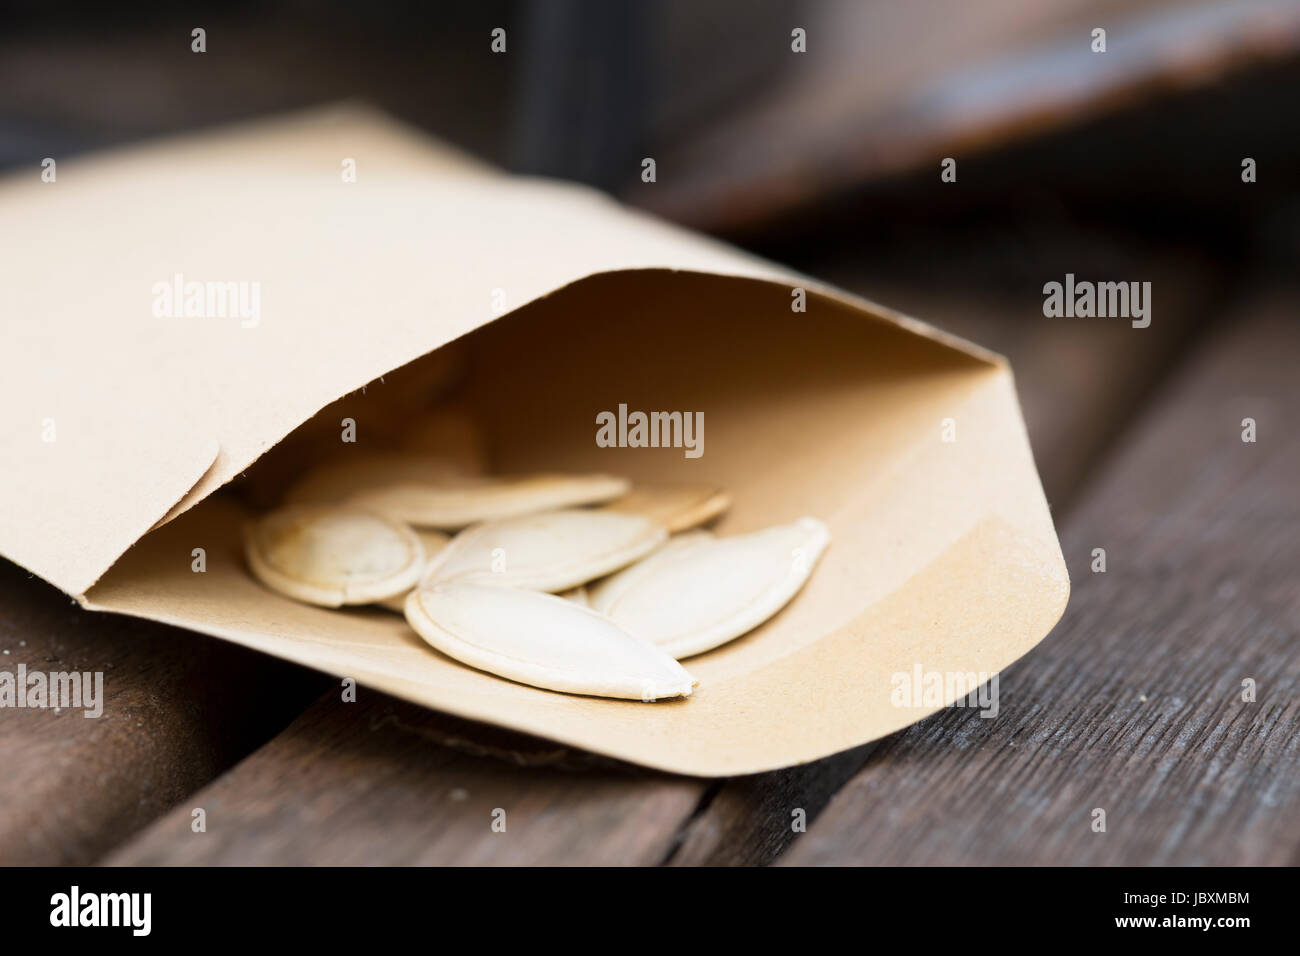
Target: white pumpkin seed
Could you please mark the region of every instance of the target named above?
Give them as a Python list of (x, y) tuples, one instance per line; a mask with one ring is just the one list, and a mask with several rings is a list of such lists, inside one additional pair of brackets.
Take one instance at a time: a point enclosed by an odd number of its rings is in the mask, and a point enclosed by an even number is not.
[(505, 477), (475, 476), (433, 469), (432, 464), (440, 459), (433, 456), (415, 456), (415, 462), (399, 462), (385, 474), (377, 467), (366, 466), (316, 479), (297, 491), (293, 500), (302, 500), (302, 495), (335, 494), (346, 489), (344, 500), (389, 515), (417, 527), (457, 530), (472, 524), (573, 506), (600, 503), (623, 495), (630, 485), (627, 479), (606, 474), (574, 475), (545, 474)]
[(654, 550), (668, 537), (665, 529), (647, 517), (595, 509), (563, 509), (484, 523), (463, 531), (430, 563), (425, 582), (456, 581), (555, 592), (567, 590), (621, 568)]
[(650, 580), (663, 569), (670, 566), (689, 549), (699, 544), (716, 541), (715, 534), (704, 530), (693, 530), (671, 536), (664, 544), (648, 556), (616, 573), (597, 581), (593, 581), (586, 589), (588, 606), (597, 607), (594, 602), (598, 596), (603, 608), (615, 605), (627, 590), (639, 586), (641, 582)]
[(553, 595), (524, 590), (462, 583), (421, 586), (406, 599), (406, 619), (421, 637), (439, 651), (470, 666), (525, 684), (570, 693), (645, 701), (689, 695), (697, 682), (670, 656), (650, 642), (632, 636), (602, 615)]
[(680, 536), (645, 560), (588, 588), (591, 607), (605, 614), (633, 634), (648, 639), (678, 659), (708, 651), (755, 628), (780, 610), (802, 587), (829, 542), (829, 532), (820, 520), (805, 517), (794, 523), (721, 539), (703, 531)]
[(350, 507), (328, 506), (291, 506), (268, 514), (247, 527), (245, 545), (247, 561), (254, 575), (271, 589), (297, 600), (328, 607), (369, 603), (407, 592), (417, 583), (425, 565), (422, 544), (411, 529), (385, 516)]
[(730, 507), (732, 497), (724, 490), (708, 485), (682, 486), (644, 485), (638, 483), (625, 495), (603, 506), (607, 510), (645, 515), (665, 526), (670, 533), (676, 533), (711, 521)]

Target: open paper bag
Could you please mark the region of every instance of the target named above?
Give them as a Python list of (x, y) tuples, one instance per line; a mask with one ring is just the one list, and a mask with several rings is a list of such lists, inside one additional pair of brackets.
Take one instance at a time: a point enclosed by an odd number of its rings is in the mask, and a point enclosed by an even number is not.
[[(993, 675), (1029, 650), (1061, 616), (1069, 583), (1005, 361), (917, 322), (623, 208), (584, 188), (500, 175), (372, 112), (349, 106), (59, 164), (55, 183), (23, 171), (0, 186), (0, 235), (4, 266), (0, 447), (0, 552), (96, 610), (130, 614), (225, 638), (421, 704), (665, 770), (707, 776), (748, 773), (806, 762), (891, 733), (954, 701), (955, 691), (928, 693), (948, 675)], [(828, 523), (832, 544), (805, 588), (783, 611), (751, 634), (686, 663), (700, 684), (693, 697), (650, 704), (574, 696), (527, 687), (469, 668), (432, 650), (396, 615), (376, 609), (327, 610), (296, 603), (264, 588), (244, 569), (240, 539), (249, 496), (233, 492), (274, 462), (260, 457), (283, 439), (340, 443), (339, 398), (380, 402), (385, 418), (356, 416), (357, 448), (425, 410), (398, 387), (444, 365), (449, 342), (456, 357), (455, 400), (479, 426), (493, 471), (602, 471), (660, 483), (712, 483), (729, 490), (735, 503), (716, 528), (723, 535), (813, 515)], [(620, 408), (704, 412), (703, 455), (689, 458), (681, 448), (598, 447), (597, 415)], [(224, 317), (157, 308), (162, 283), (257, 283), (259, 310)]]

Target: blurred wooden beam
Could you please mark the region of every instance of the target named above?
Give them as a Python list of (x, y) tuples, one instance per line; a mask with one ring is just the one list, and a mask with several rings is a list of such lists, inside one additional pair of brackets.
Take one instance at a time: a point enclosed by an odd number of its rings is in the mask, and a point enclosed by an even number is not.
[[(1207, 87), (1250, 66), (1293, 58), (1300, 50), (1300, 6), (1289, 0), (1145, 0), (1138, 2), (1071, 0), (1049, 4), (994, 0), (975, 5), (939, 0), (812, 5), (806, 54), (790, 52), (787, 24), (771, 24), (787, 38), (769, 53), (780, 80), (659, 157), (660, 179), (653, 190), (631, 185), (624, 197), (673, 220), (714, 231), (738, 232), (860, 185), (932, 165), (937, 182), (941, 157), (967, 159), (1182, 90)], [(1093, 28), (1106, 29), (1106, 53), (1092, 52)]]

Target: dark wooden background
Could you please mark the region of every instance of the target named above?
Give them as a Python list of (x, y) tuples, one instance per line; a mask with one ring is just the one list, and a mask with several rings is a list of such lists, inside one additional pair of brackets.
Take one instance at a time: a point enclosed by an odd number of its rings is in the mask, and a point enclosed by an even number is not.
[[(851, 96), (877, 78), (899, 102), (922, 103), (934, 77), (963, 77), (982, 62), (1050, 71), (1050, 53), (1087, 15), (977, 38), (911, 77), (905, 57), (826, 70), (804, 101), (789, 64), (761, 51), (769, 27), (784, 58), (790, 20), (816, 4), (761, 5), (740, 30), (692, 23), (680, 4), (647, 4), (632, 18), (576, 23), (570, 4), (548, 19), (526, 4), (456, 6), (436, 20), (351, 20), (341, 11), (300, 23), (293, 4), (224, 7), (204, 61), (188, 53), (188, 18), (147, 3), (136, 20), (82, 19), (74, 30), (24, 6), (0, 44), (0, 162), (18, 170), (40, 158), (358, 93), (512, 168), (582, 177), (1009, 355), (1074, 586), (1069, 610), (1045, 642), (1002, 675), (998, 718), (952, 709), (877, 743), (797, 769), (715, 782), (670, 777), (440, 715), (362, 690), (360, 704), (342, 706), (332, 679), (206, 637), (134, 620), (89, 614), (18, 567), (0, 561), (0, 668), (105, 670), (108, 700), (101, 720), (37, 710), (0, 710), (0, 863), (876, 864), (966, 863), (1293, 864), (1300, 862), (1300, 440), (1300, 374), (1297, 68), (1285, 19), (1272, 46), (1212, 43), (1184, 74), (1125, 60), (1129, 95), (1084, 97), (1044, 119), (1012, 84), (990, 102), (983, 136), (957, 110), (924, 123)], [(1153, 324), (1139, 331), (1121, 321), (1044, 319), (1041, 285), (1066, 273), (1153, 282)], [(505, 67), (485, 54), (484, 24), (509, 23), (522, 49)], [(653, 193), (642, 192), (623, 164), (651, 149), (668, 158)], [(863, 32), (924, 44), (920, 21), (861, 26)], [(815, 141), (789, 132), (799, 111), (826, 118)], [(939, 183), (937, 156), (960, 153), (958, 184)], [(582, 98), (593, 77), (607, 77), (617, 97)], [(1256, 157), (1261, 181), (1241, 183), (1240, 157)], [(508, 809), (508, 833), (490, 831), (495, 807)], [(1258, 442), (1241, 442), (1242, 418), (1258, 421)], [(1094, 547), (1107, 549), (1107, 573), (1090, 572)], [(1094, 808), (1107, 810), (1107, 833), (1091, 831)], [(207, 811), (207, 833), (189, 829), (196, 807)], [(807, 832), (791, 831), (795, 809), (807, 811)], [(1022, 5), (995, 4), (996, 16), (1019, 17)], [(1242, 702), (1245, 678), (1256, 682), (1257, 700)], [(841, 114), (862, 121), (830, 136)]]

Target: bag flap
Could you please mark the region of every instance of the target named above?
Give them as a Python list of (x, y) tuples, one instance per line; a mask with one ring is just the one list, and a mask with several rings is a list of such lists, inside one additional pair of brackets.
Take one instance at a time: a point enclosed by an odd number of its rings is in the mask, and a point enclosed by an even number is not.
[[(142, 534), (202, 501), (329, 402), (503, 314), (586, 276), (615, 270), (667, 268), (763, 278), (820, 288), (770, 264), (629, 210), (584, 187), (504, 176), (379, 114), (346, 105), (59, 164), (53, 183), (27, 170), (0, 184), (0, 235), (3, 239), (5, 343), (0, 395), (6, 409), (0, 435), (0, 552), (71, 594), (82, 595)], [(995, 358), (913, 321), (871, 306), (871, 312), (957, 348)]]

